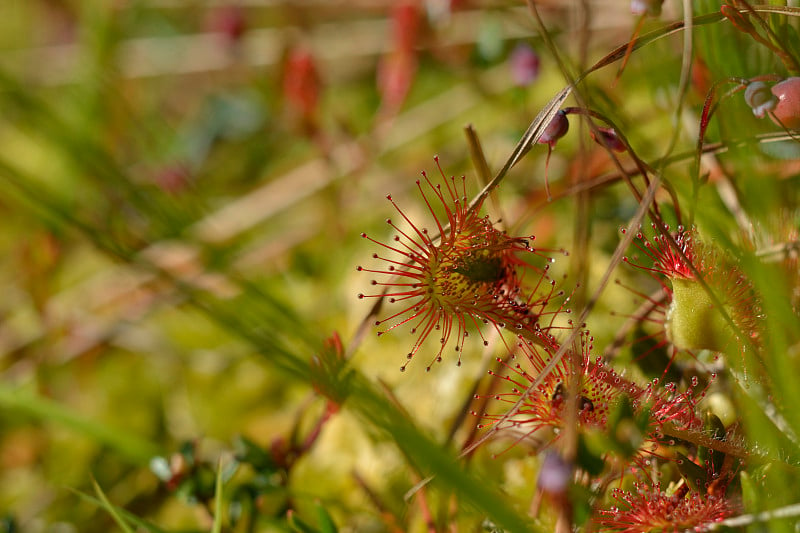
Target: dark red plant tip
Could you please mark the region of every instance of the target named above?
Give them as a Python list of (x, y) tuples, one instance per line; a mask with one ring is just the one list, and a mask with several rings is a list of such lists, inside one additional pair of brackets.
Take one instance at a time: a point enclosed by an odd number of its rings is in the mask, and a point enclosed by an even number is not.
[[(464, 178), (446, 177), (436, 159), (441, 179), (433, 182), (424, 171), (417, 183), (418, 191), (436, 227), (433, 232), (414, 223), (390, 195), (386, 197), (403, 220), (400, 224), (387, 220), (395, 235), (390, 245), (363, 235), (384, 250), (385, 254), (373, 255), (384, 265), (380, 268), (360, 270), (378, 275), (373, 284), (382, 287), (381, 292), (362, 297), (386, 297), (388, 302), (397, 306), (397, 310), (376, 323), (387, 327), (379, 335), (407, 323), (416, 339), (408, 355), (409, 360), (419, 351), (424, 341), (431, 336), (438, 337), (439, 347), (432, 361), (440, 361), (445, 348), (453, 339), (459, 359), (470, 330), (476, 330), (485, 343), (481, 329), (485, 323), (499, 330), (506, 328), (519, 329), (537, 324), (555, 290), (546, 274), (548, 267), (537, 269), (521, 259), (518, 254), (546, 255), (531, 246), (534, 237), (511, 237), (494, 227), (488, 217), (479, 216), (480, 204), (469, 208)], [(523, 278), (532, 271), (538, 279), (532, 286)]]
[(744, 33), (753, 34), (757, 35), (757, 31), (753, 25), (745, 15), (744, 15), (736, 8), (727, 4), (720, 5), (720, 13), (728, 19), (733, 26)]
[(407, 53), (413, 52), (418, 42), (418, 35), (421, 22), (421, 14), (418, 2), (405, 0), (395, 3), (392, 9), (393, 43), (395, 50)]
[(310, 120), (316, 113), (321, 92), (321, 83), (314, 57), (310, 49), (302, 46), (298, 46), (290, 50), (284, 67), (283, 82), (283, 95), (288, 105), (305, 120)]

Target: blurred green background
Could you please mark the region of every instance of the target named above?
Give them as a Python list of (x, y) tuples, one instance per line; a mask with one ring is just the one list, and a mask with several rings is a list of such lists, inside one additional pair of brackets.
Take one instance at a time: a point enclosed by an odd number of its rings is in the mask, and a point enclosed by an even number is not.
[[(438, 473), (427, 501), (442, 530), (449, 519), (471, 532), (488, 515), (505, 525), (524, 524), (538, 460), (516, 448), (493, 460), (509, 443), (485, 446), (468, 469), (447, 463), (478, 422), (463, 412), (492, 355), (472, 345), (460, 369), (450, 357), (426, 375), (427, 353), (403, 375), (398, 370), (413, 339), (402, 332), (377, 339), (369, 326), (370, 305), (355, 296), (369, 290), (369, 277), (355, 271), (376, 251), (358, 234), (389, 238), (387, 193), (415, 220), (427, 220), (413, 181), (422, 169), (435, 176), (437, 153), (446, 174), (465, 174), (473, 196), (484, 184), (471, 159), (463, 127), (473, 124), (492, 173), (498, 170), (540, 108), (566, 83), (556, 57), (549, 52), (525, 4), (517, 1), (243, 0), (239, 2), (172, 0), (4, 0), (0, 5), (0, 284), (0, 512), (7, 531), (109, 531), (119, 519), (103, 498), (147, 522), (141, 530), (287, 531), (293, 525), (286, 510), (322, 531), (328, 514), (342, 531), (424, 531), (427, 525), (419, 494), (404, 500), (406, 492), (433, 470)], [(557, 200), (548, 205), (543, 191), (546, 147), (534, 147), (486, 205), (516, 234), (535, 234), (537, 246), (569, 249), (573, 255), (555, 264), (554, 275), (580, 306), (597, 281), (638, 203), (621, 184), (593, 190), (590, 198), (571, 189), (614, 168), (577, 121), (550, 158), (547, 172)], [(616, 120), (645, 161), (662, 156), (674, 127), (673, 115), (681, 64), (681, 37), (670, 37), (633, 54), (622, 79), (614, 83), (615, 65), (584, 82), (592, 105)], [(567, 70), (575, 75), (630, 38), (636, 21), (627, 2), (553, 2), (538, 3)], [(605, 318), (592, 327), (600, 347), (614, 337), (625, 317), (607, 315), (609, 309), (635, 308), (630, 293), (614, 285), (594, 313)], [(756, 76), (751, 65), (773, 71), (780, 63), (756, 52), (725, 72), (704, 71), (707, 76)], [(341, 371), (323, 343), (337, 332), (353, 350), (351, 370)], [(768, 128), (738, 102), (728, 106), (736, 134)], [(222, 464), (226, 506), (221, 516), (212, 497), (218, 464)], [(675, 151), (690, 163), (697, 135), (687, 126)], [(699, 82), (691, 87), (684, 104), (696, 114), (707, 91)], [(724, 205), (711, 198), (706, 209), (730, 221)], [(667, 6), (663, 20), (681, 18), (677, 6)], [(325, 398), (348, 397), (339, 410)], [(697, 115), (677, 117), (696, 126)], [(709, 136), (726, 136), (723, 125)]]

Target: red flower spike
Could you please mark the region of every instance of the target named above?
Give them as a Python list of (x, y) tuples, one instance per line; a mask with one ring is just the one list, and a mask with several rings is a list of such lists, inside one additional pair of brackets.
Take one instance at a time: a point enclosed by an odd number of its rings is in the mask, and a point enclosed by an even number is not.
[[(385, 296), (390, 304), (401, 304), (401, 309), (390, 316), (377, 321), (376, 325), (392, 324), (377, 334), (383, 334), (405, 324), (411, 324), (411, 333), (418, 336), (407, 357), (411, 360), (431, 333), (439, 336), (440, 347), (433, 361), (440, 361), (444, 348), (455, 334), (455, 350), (461, 352), (470, 327), (476, 328), (486, 344), (480, 329), (485, 324), (491, 324), (499, 330), (503, 328), (519, 329), (533, 327), (545, 312), (544, 308), (554, 294), (554, 282), (546, 276), (547, 268), (539, 270), (518, 258), (517, 253), (545, 255), (529, 245), (533, 238), (510, 237), (494, 227), (489, 218), (477, 215), (481, 204), (469, 208), (466, 194), (465, 179), (446, 178), (436, 158), (443, 180), (443, 184), (434, 184), (423, 171), (423, 181), (417, 180), (418, 189), (434, 220), (439, 237), (432, 236), (427, 229), (415, 225), (389, 195), (388, 199), (409, 227), (411, 231), (404, 231), (390, 219), (386, 221), (397, 233), (392, 244), (385, 244), (362, 234), (367, 239), (391, 252), (391, 256), (372, 255), (386, 264), (382, 269), (369, 269), (358, 266), (357, 270), (389, 277), (384, 281), (373, 280), (372, 285), (383, 287), (383, 293), (369, 295), (359, 294), (359, 298)], [(524, 271), (535, 270), (540, 278), (531, 291), (523, 285)], [(438, 216), (433, 206), (441, 204), (445, 217)]]
[(651, 531), (676, 532), (689, 530), (696, 531), (703, 531), (710, 526), (725, 519), (740, 510), (721, 493), (705, 494), (684, 489), (671, 494), (662, 491), (660, 484), (636, 483), (635, 491), (631, 492), (614, 489), (612, 494), (619, 504), (607, 510), (599, 510), (600, 516), (594, 519), (605, 531), (616, 531), (626, 533), (637, 533)]

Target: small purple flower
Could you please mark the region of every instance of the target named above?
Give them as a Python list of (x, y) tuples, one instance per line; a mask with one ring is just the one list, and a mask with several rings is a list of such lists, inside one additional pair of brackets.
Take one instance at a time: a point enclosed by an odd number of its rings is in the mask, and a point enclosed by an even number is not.
[(510, 62), (512, 77), (515, 84), (521, 87), (526, 87), (538, 79), (540, 64), (540, 59), (537, 53), (528, 45), (524, 43), (519, 43), (512, 52), (509, 60)]
[(566, 461), (557, 452), (551, 451), (545, 455), (538, 477), (538, 487), (547, 494), (556, 495), (561, 495), (565, 493), (572, 477), (572, 466)]

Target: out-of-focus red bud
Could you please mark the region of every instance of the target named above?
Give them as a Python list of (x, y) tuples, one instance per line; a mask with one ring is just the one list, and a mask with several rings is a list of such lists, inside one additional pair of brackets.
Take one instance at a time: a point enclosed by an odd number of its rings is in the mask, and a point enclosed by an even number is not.
[(405, 100), (413, 82), (417, 67), (416, 47), (421, 19), (419, 4), (415, 1), (406, 1), (398, 4), (393, 8), (391, 16), (392, 24), (392, 41), (389, 53), (381, 59), (377, 72), (377, 82), (378, 90), (381, 95), (382, 109), (383, 114), (390, 116), (396, 114)]
[(402, 105), (411, 88), (417, 67), (417, 61), (414, 55), (407, 53), (394, 53), (382, 59), (378, 68), (377, 79), (378, 88), (382, 98), (382, 106), (389, 115), (395, 114)]
[(311, 51), (304, 47), (299, 47), (290, 51), (284, 68), (283, 85), (283, 94), (287, 104), (293, 107), (305, 119), (311, 119), (316, 112), (320, 96), (321, 88), (320, 80), (314, 59)]
[(247, 28), (245, 13), (243, 8), (237, 4), (228, 4), (215, 9), (210, 14), (206, 23), (208, 30), (214, 32), (222, 34), (229, 44), (234, 44), (240, 41)]
[(186, 163), (180, 162), (175, 162), (162, 167), (155, 172), (154, 179), (155, 183), (160, 189), (169, 194), (177, 194), (185, 190), (191, 180), (191, 171)]
[(417, 2), (411, 1), (398, 3), (394, 8), (392, 12), (393, 38), (393, 51), (413, 52), (417, 43), (418, 34), (420, 25), (421, 17), (419, 6)]

